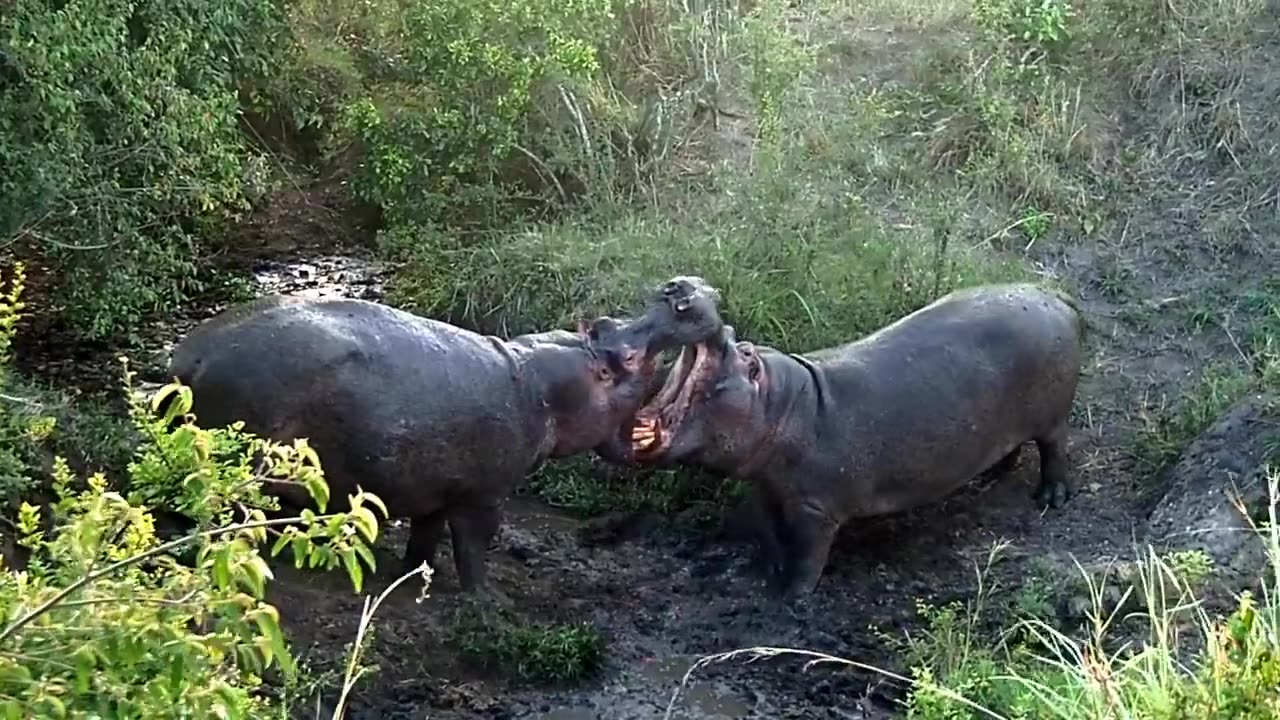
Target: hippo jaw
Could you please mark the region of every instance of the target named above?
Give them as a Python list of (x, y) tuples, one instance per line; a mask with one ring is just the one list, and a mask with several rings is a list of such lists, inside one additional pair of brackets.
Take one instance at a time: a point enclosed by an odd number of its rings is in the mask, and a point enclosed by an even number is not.
[(704, 395), (709, 384), (713, 383), (718, 371), (718, 355), (704, 343), (685, 346), (667, 376), (665, 383), (652, 400), (638, 410), (632, 422), (622, 428), (624, 439), (628, 441), (634, 458), (641, 462), (656, 462), (667, 452), (698, 397)]

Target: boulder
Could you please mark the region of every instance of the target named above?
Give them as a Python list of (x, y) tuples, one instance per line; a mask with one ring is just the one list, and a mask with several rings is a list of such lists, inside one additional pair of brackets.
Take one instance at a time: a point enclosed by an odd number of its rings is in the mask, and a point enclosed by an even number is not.
[(1267, 462), (1280, 466), (1280, 398), (1253, 395), (1239, 402), (1187, 447), (1175, 464), (1165, 470), (1161, 478), (1165, 493), (1148, 519), (1146, 541), (1156, 547), (1174, 550), (1201, 550), (1210, 557), (1227, 579), (1255, 580), (1261, 576), (1268, 561), (1265, 544), (1232, 499), (1240, 500), (1256, 525), (1266, 519), (1269, 500)]

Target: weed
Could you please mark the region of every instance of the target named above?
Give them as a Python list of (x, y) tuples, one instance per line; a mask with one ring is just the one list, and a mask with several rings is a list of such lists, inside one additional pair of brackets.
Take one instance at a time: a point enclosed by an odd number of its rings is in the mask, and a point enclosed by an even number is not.
[(1257, 378), (1234, 362), (1215, 362), (1205, 367), (1196, 381), (1188, 388), (1184, 389), (1176, 400), (1164, 403), (1156, 409), (1155, 414), (1143, 413), (1143, 424), (1134, 440), (1134, 451), (1140, 477), (1153, 478), (1181, 453), (1186, 446), (1207, 429), (1226, 410), (1255, 386)]
[(464, 652), (486, 665), (500, 667), (525, 681), (562, 683), (582, 680), (597, 670), (603, 662), (606, 643), (599, 631), (589, 623), (557, 624), (530, 623), (506, 617), (504, 613), (491, 613), (477, 607), (463, 606), (455, 614), (454, 637)]
[(1183, 580), (1189, 588), (1195, 588), (1204, 583), (1213, 571), (1214, 565), (1212, 558), (1200, 550), (1172, 551), (1163, 561), (1175, 575)]

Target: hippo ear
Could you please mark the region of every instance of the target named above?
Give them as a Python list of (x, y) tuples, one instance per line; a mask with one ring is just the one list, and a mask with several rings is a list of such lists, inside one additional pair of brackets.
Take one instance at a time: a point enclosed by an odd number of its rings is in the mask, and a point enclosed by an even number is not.
[(762, 364), (754, 346), (751, 342), (743, 341), (736, 344), (737, 351), (741, 360), (747, 367), (747, 374), (748, 380), (754, 383), (758, 383), (762, 373)]

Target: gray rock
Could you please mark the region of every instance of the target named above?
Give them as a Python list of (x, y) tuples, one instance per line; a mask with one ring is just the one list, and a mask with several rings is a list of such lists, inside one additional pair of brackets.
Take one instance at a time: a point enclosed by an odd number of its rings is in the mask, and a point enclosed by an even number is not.
[(1265, 546), (1231, 498), (1238, 496), (1256, 523), (1265, 518), (1268, 496), (1266, 464), (1268, 452), (1274, 452), (1280, 439), (1280, 420), (1277, 416), (1277, 399), (1258, 395), (1246, 398), (1231, 409), (1187, 448), (1177, 463), (1169, 468), (1160, 479), (1167, 490), (1147, 521), (1147, 541), (1156, 547), (1177, 550), (1199, 549), (1213, 559), (1216, 567), (1230, 578), (1256, 579), (1262, 572), (1267, 559)]

